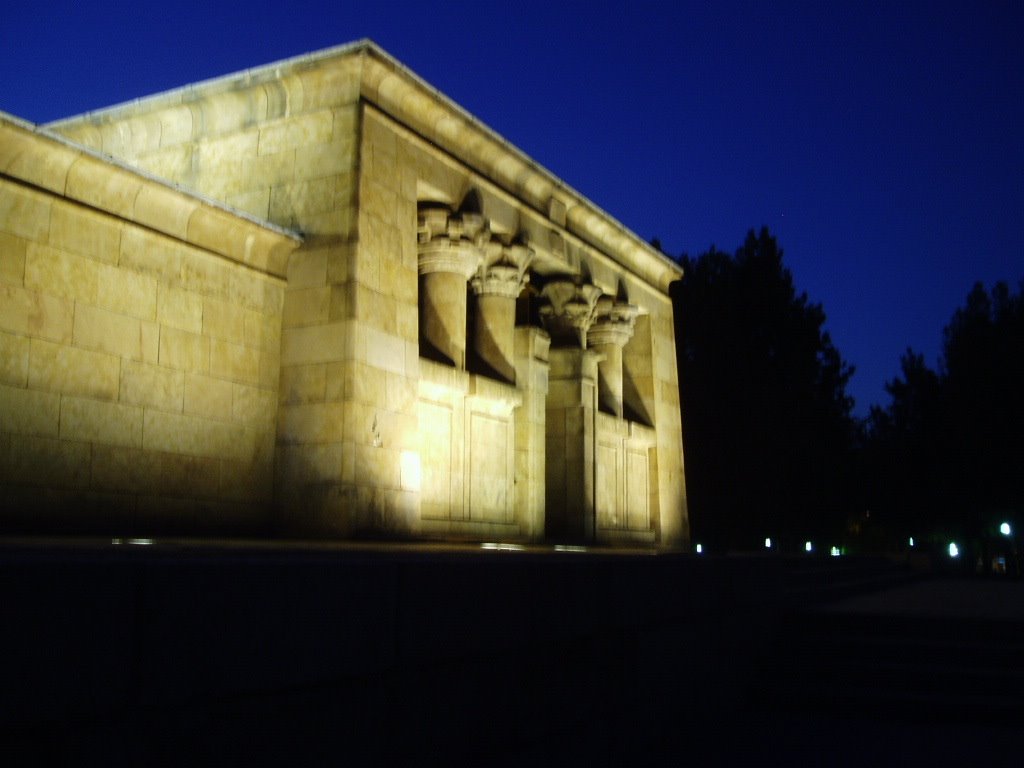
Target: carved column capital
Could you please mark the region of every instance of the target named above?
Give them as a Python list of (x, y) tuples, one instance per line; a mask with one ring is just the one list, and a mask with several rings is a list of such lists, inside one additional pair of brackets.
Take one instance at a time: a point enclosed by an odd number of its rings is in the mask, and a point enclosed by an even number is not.
[(515, 299), (529, 279), (527, 269), (532, 261), (534, 254), (532, 250), (522, 245), (504, 245), (493, 240), (484, 250), (484, 260), (476, 276), (472, 278), (471, 285), (477, 295), (494, 295)]
[(483, 258), (483, 248), (490, 236), (486, 220), (478, 213), (454, 213), (443, 207), (421, 209), (418, 215), (417, 229), (418, 249), (418, 269), (420, 275), (441, 272), (459, 274), (466, 280), (478, 270)]
[(602, 296), (598, 301), (595, 307), (593, 320), (587, 334), (588, 344), (593, 346), (613, 345), (621, 349), (630, 340), (634, 332), (635, 320), (639, 310), (637, 306), (625, 302), (621, 302), (609, 296)]
[(549, 302), (540, 309), (541, 320), (553, 338), (562, 340), (571, 339), (577, 340), (582, 348), (587, 347), (587, 333), (592, 322), (596, 303), (601, 294), (600, 288), (589, 284), (579, 284), (569, 279), (551, 281), (543, 287), (542, 294)]

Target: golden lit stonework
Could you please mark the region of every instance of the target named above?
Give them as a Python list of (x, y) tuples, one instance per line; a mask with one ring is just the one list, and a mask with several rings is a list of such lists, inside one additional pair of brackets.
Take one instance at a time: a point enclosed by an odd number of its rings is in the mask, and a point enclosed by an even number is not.
[(680, 268), (372, 44), (362, 41), (38, 127), (0, 114), (0, 524), (8, 531), (216, 534), (634, 543), (667, 547), (686, 544), (688, 529), (669, 283), (680, 277)]

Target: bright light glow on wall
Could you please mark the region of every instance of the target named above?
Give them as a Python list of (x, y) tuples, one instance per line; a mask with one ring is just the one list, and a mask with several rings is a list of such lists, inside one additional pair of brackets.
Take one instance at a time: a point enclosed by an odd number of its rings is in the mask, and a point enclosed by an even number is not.
[(812, 543), (811, 541), (806, 541), (804, 546), (805, 552), (812, 552), (813, 548)]
[(578, 545), (555, 545), (553, 549), (557, 552), (565, 552), (582, 553), (587, 551), (587, 547)]
[(951, 558), (956, 558), (959, 554), (959, 548), (955, 542), (950, 542), (948, 546), (948, 553)]
[(480, 544), (480, 548), (485, 550), (500, 551), (522, 551), (525, 547), (516, 544), (488, 542)]
[(1007, 522), (1002, 522), (999, 529), (1002, 535), (1009, 536), (1011, 533), (1011, 525)]
[(421, 465), (419, 453), (414, 451), (406, 450), (401, 453), (400, 459), (401, 479), (401, 483), (403, 490), (416, 491), (421, 491)]
[(764, 545), (766, 549), (770, 549), (772, 546), (772, 541), (770, 537), (766, 537), (764, 541)]
[(695, 548), (697, 554), (702, 554), (702, 544), (698, 543)]

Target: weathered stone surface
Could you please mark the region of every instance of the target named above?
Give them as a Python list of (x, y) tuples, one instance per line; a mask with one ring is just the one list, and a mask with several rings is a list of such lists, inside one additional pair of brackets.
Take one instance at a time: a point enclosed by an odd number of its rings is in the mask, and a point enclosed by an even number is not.
[(291, 534), (480, 537), (685, 544), (688, 535), (670, 303), (665, 292), (679, 268), (368, 42), (160, 95), (37, 129), (0, 116), (0, 442), (8, 486), (110, 500), (110, 520), (129, 515), (137, 528), (186, 532), (214, 527), (251, 531), (270, 524)]

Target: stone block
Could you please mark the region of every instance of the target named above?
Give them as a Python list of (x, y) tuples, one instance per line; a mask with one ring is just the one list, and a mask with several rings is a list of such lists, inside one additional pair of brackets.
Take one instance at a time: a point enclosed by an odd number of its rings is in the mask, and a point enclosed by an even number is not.
[(161, 127), (160, 140), (160, 147), (167, 147), (179, 144), (190, 140), (193, 134), (193, 114), (189, 106), (178, 106), (161, 110), (159, 114)]
[(83, 208), (55, 201), (51, 212), (48, 244), (58, 250), (77, 253), (108, 264), (117, 264), (120, 247), (120, 241), (123, 225), (114, 218)]
[(263, 155), (275, 153), (301, 146), (306, 147), (330, 142), (333, 134), (334, 117), (331, 110), (327, 109), (296, 116), (290, 117), (267, 124), (259, 130), (259, 139), (258, 154)]
[(355, 446), (355, 471), (357, 484), (373, 488), (401, 489), (401, 457), (399, 451), (358, 443)]
[(307, 216), (333, 210), (335, 182), (333, 177), (323, 177), (316, 179), (290, 182), (272, 187), (270, 195), (269, 212), (269, 219), (284, 226), (291, 227), (301, 227)]
[(161, 327), (159, 343), (159, 364), (182, 370), (203, 373), (210, 371), (210, 339), (200, 335), (169, 327)]
[(325, 364), (325, 386), (323, 399), (328, 402), (340, 401), (347, 398), (346, 392), (351, 391), (351, 386), (350, 382), (352, 366), (355, 364), (350, 361), (345, 361)]
[(101, 159), (82, 155), (72, 164), (68, 172), (65, 194), (90, 206), (130, 219), (133, 211), (134, 201), (143, 183), (141, 179), (131, 174), (112, 174), (107, 163)]
[(328, 366), (324, 364), (289, 366), (282, 368), (280, 380), (280, 403), (285, 404), (299, 404), (313, 402), (321, 402), (325, 400), (326, 372)]
[(28, 384), (31, 389), (72, 394), (104, 400), (116, 400), (118, 396), (120, 368), (120, 359), (112, 355), (54, 343), (34, 338), (31, 343)]
[(254, 191), (258, 189), (268, 189), (273, 186), (287, 183), (295, 179), (295, 149), (288, 149), (270, 154), (242, 158), (240, 178), (247, 180), (245, 188), (238, 191)]
[(344, 360), (352, 356), (352, 346), (350, 322), (339, 322), (317, 326), (298, 328), (287, 328), (282, 330), (281, 351), (281, 361), (283, 365), (306, 364)]
[(195, 334), (201, 334), (203, 321), (203, 296), (194, 293), (160, 284), (157, 296), (157, 321), (162, 325), (168, 326)]
[(245, 312), (250, 311), (229, 302), (209, 297), (205, 297), (203, 301), (203, 311), (202, 334), (215, 339), (220, 339), (237, 344), (243, 344), (245, 339)]
[(182, 412), (183, 408), (185, 385), (185, 375), (182, 371), (167, 367), (129, 360), (121, 360), (119, 400), (124, 403), (144, 406), (172, 412)]
[(156, 319), (157, 297), (157, 283), (154, 278), (133, 271), (105, 265), (99, 266), (96, 302), (99, 306), (117, 313), (152, 321)]
[(14, 444), (6, 467), (7, 479), (15, 483), (49, 488), (72, 489), (88, 489), (90, 481), (91, 452), (89, 443), (68, 441), (42, 437), (22, 436)]
[(355, 142), (350, 134), (341, 134), (329, 143), (306, 146), (300, 146), (295, 149), (295, 179), (306, 180), (349, 173), (355, 168)]
[(0, 284), (0, 330), (5, 330), (15, 333), (64, 342), (71, 340), (73, 330), (74, 302), (47, 294), (11, 285)]
[(299, 489), (304, 486), (338, 481), (341, 473), (343, 451), (340, 443), (316, 445), (284, 445), (279, 448), (278, 453), (277, 475), (282, 487)]
[(246, 462), (223, 459), (220, 463), (220, 479), (218, 490), (218, 497), (244, 502), (269, 501), (273, 498), (273, 488), (274, 474), (272, 462)]
[(0, 231), (19, 236), (33, 242), (46, 242), (50, 222), (51, 202), (50, 197), (10, 182), (5, 179), (0, 179)]
[(143, 185), (135, 201), (133, 211), (133, 219), (141, 225), (153, 228), (163, 233), (182, 239), (187, 237), (189, 221), (194, 212), (200, 204), (197, 200), (166, 187), (153, 185)]
[(183, 380), (184, 404), (183, 411), (188, 414), (195, 414), (214, 419), (227, 420), (231, 418), (233, 397), (233, 386), (231, 382), (222, 379), (195, 373), (184, 374)]
[(0, 232), (0, 282), (22, 286), (24, 281), (25, 258), (27, 242), (24, 238), (5, 232)]
[(278, 441), (282, 443), (320, 443), (341, 442), (344, 432), (344, 418), (346, 407), (340, 403), (310, 403), (299, 405), (280, 405), (278, 413)]
[(355, 362), (346, 368), (346, 375), (345, 397), (353, 401), (374, 405), (384, 405), (388, 372), (362, 363)]
[(244, 310), (244, 343), (248, 346), (260, 349), (279, 351), (282, 322), (281, 314), (273, 313), (268, 313), (252, 310)]
[(273, 428), (276, 423), (276, 413), (278, 401), (277, 391), (239, 384), (232, 384), (232, 400), (231, 415), (234, 420), (248, 425), (254, 428)]
[(122, 232), (118, 265), (123, 268), (132, 270), (152, 277), (165, 284), (179, 288), (184, 287), (184, 277), (186, 269), (183, 257), (189, 251), (177, 245), (170, 239), (149, 231), (133, 227), (126, 227)]
[(364, 360), (368, 365), (395, 373), (406, 374), (406, 342), (398, 336), (385, 333), (374, 328), (361, 325), (363, 332), (362, 337), (363, 345), (361, 349), (358, 338), (355, 358)]
[(308, 250), (300, 248), (293, 252), (289, 258), (287, 272), (288, 290), (293, 289), (324, 286), (327, 282), (327, 249)]
[(330, 320), (344, 319), (344, 316), (332, 316), (331, 309), (333, 305), (332, 292), (336, 287), (323, 285), (318, 287), (289, 290), (286, 292), (282, 320), (282, 326), (286, 328), (321, 324)]
[(280, 380), (282, 367), (279, 350), (274, 350), (266, 350), (261, 353), (259, 357), (258, 386), (268, 389), (278, 389)]
[(225, 196), (225, 201), (229, 206), (263, 220), (269, 219), (270, 189), (266, 187), (254, 190), (248, 190)]
[(199, 456), (220, 457), (248, 460), (252, 457), (254, 446), (254, 436), (239, 425), (189, 414), (175, 414), (146, 410), (143, 446), (146, 450), (154, 450)]
[(92, 451), (91, 472), (91, 486), (98, 491), (153, 492), (160, 486), (159, 454), (145, 451), (139, 448), (99, 444), (95, 444)]
[(139, 158), (139, 166), (148, 172), (158, 177), (168, 179), (194, 187), (195, 183), (193, 169), (194, 146), (190, 144), (180, 144), (147, 154), (144, 158)]
[(25, 387), (28, 380), (30, 342), (29, 338), (0, 331), (0, 383), (16, 387)]
[(0, 421), (3, 431), (15, 435), (31, 435), (57, 437), (59, 433), (61, 396), (55, 393), (42, 392), (0, 385)]
[(234, 344), (213, 338), (210, 342), (210, 365), (209, 372), (214, 376), (236, 382), (258, 384), (260, 380), (260, 351), (240, 344)]
[(220, 471), (223, 460), (216, 457), (188, 455), (173, 453), (157, 453), (159, 477), (154, 484), (141, 490), (174, 496), (180, 496), (204, 498), (213, 498), (219, 495), (220, 487)]
[(35, 243), (29, 243), (26, 249), (24, 282), (26, 287), (60, 297), (96, 304), (98, 276), (100, 264), (92, 259), (61, 251)]
[(140, 407), (64, 395), (61, 397), (60, 414), (60, 437), (64, 439), (89, 441), (138, 447), (142, 445), (143, 425), (143, 409)]

